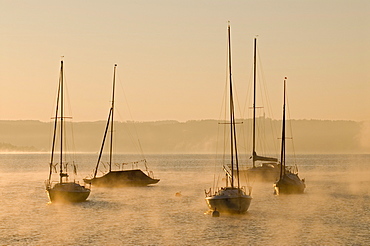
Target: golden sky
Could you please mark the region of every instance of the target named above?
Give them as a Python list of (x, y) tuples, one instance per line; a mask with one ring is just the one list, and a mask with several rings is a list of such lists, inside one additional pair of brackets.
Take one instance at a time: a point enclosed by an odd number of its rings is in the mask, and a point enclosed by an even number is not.
[(226, 81), (227, 21), (231, 21), (233, 64), (233, 77), (240, 104), (244, 105), (252, 74), (253, 50), (253, 39), (257, 34), (261, 76), (265, 79), (274, 118), (281, 118), (283, 79), (287, 75), (291, 119), (370, 120), (370, 0), (271, 0), (267, 1), (245, 0), (139, 0), (91, 1), (0, 0), (0, 119), (26, 119), (48, 121), (53, 114), (61, 56), (65, 57), (65, 74), (74, 121), (106, 120), (110, 103), (113, 64), (118, 63), (118, 73), (117, 108), (128, 102), (132, 116), (125, 110), (120, 111), (121, 120), (134, 120), (138, 121), (218, 119)]

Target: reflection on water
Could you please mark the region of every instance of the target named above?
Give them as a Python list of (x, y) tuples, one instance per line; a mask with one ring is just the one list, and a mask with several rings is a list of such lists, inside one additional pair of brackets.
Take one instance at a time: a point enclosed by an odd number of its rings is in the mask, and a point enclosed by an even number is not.
[[(244, 215), (222, 215), (217, 218), (205, 214), (207, 207), (204, 198), (204, 190), (212, 186), (214, 166), (212, 155), (156, 155), (148, 156), (148, 162), (156, 177), (162, 179), (158, 184), (150, 187), (134, 187), (111, 189), (94, 187), (88, 201), (80, 204), (50, 204), (44, 189), (44, 182), (48, 173), (48, 154), (15, 154), (9, 155), (1, 154), (0, 159), (0, 190), (1, 194), (0, 213), (0, 245), (99, 245), (103, 244), (134, 245), (220, 245), (245, 244), (260, 245), (305, 245), (370, 244), (368, 233), (370, 229), (370, 172), (367, 167), (370, 162), (370, 155), (306, 155), (298, 156), (298, 163), (301, 177), (306, 179), (307, 187), (305, 195), (274, 196), (272, 184), (253, 183), (253, 199), (249, 211)], [(81, 179), (90, 173), (95, 163), (96, 155), (78, 155)], [(182, 196), (175, 196), (179, 191)]]

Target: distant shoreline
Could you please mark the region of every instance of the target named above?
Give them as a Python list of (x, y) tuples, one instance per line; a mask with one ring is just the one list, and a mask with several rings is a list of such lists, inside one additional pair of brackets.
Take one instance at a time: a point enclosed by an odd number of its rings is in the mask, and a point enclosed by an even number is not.
[[(221, 132), (223, 125), (217, 120), (193, 120), (182, 122), (172, 120), (162, 121), (140, 122), (128, 121), (115, 123), (115, 140), (116, 152), (127, 153), (161, 154), (165, 153), (184, 154), (190, 153), (201, 154), (211, 154), (217, 152), (222, 136)], [(290, 120), (287, 125), (291, 125), (287, 133), (293, 133), (294, 150), (287, 149), (287, 153), (293, 153), (308, 154), (312, 153), (355, 154), (370, 153), (370, 122), (319, 120)], [(36, 120), (0, 120), (0, 152), (12, 152), (47, 153), (51, 147), (52, 122), (43, 122)], [(106, 121), (94, 121), (92, 122), (73, 122), (73, 130), (69, 130), (72, 136), (73, 141), (69, 142), (72, 146), (76, 153), (97, 153), (100, 149)], [(257, 147), (257, 153), (280, 153), (280, 137), (281, 121), (262, 117), (257, 119), (259, 123)], [(241, 144), (240, 153), (248, 153), (251, 148), (251, 119), (243, 119), (243, 124), (238, 125), (239, 131), (238, 139)], [(291, 144), (291, 140), (287, 140), (287, 144)]]

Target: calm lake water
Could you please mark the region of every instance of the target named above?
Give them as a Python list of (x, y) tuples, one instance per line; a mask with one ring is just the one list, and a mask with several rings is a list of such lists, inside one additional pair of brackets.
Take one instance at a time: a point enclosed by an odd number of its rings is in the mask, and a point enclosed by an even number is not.
[[(222, 215), (216, 219), (206, 214), (207, 208), (204, 198), (204, 190), (212, 186), (214, 169), (214, 155), (147, 155), (148, 165), (154, 172), (155, 177), (162, 179), (159, 183), (150, 187), (109, 189), (92, 187), (92, 192), (87, 202), (76, 204), (50, 204), (44, 188), (44, 182), (48, 174), (49, 154), (0, 154), (0, 245), (370, 245), (370, 155), (297, 155), (300, 177), (306, 179), (307, 189), (304, 195), (274, 196), (272, 184), (266, 183), (253, 183), (252, 202), (248, 212), (243, 215)], [(97, 158), (97, 154), (77, 154), (76, 158), (82, 178), (91, 173)], [(176, 192), (181, 192), (181, 197), (175, 196)]]

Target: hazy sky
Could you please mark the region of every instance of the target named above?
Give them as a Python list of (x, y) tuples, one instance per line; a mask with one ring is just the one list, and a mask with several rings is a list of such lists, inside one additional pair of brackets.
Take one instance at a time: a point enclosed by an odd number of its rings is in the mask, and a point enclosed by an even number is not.
[[(0, 119), (31, 119), (48, 121), (53, 114), (61, 55), (65, 57), (65, 73), (74, 121), (106, 120), (110, 102), (113, 65), (118, 64), (118, 80), (117, 105), (123, 120), (151, 121), (168, 119), (181, 121), (203, 119), (215, 119), (219, 117), (226, 76), (226, 49), (227, 21), (231, 22), (234, 80), (240, 103), (244, 106), (251, 77), (253, 56), (253, 38), (258, 35), (259, 54), (264, 76), (270, 97), (274, 118), (281, 118), (283, 76), (289, 76), (288, 87), (291, 119), (329, 119), (370, 120), (370, 0), (364, 0), (201, 0), (136, 0), (86, 1), (0, 0)], [(132, 114), (132, 119), (123, 106), (126, 99)]]

